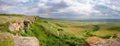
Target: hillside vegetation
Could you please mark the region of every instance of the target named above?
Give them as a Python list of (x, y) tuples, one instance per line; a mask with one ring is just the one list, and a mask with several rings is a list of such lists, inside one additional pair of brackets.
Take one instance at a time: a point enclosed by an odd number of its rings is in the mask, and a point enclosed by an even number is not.
[[(28, 16), (13, 14), (1, 14), (0, 17), (0, 36), (2, 32), (3, 33), (4, 33), (6, 34), (2, 34), (2, 35), (6, 35), (7, 34), (4, 32), (6, 32), (10, 33), (14, 35), (18, 34), (19, 36), (32, 37), (36, 37), (39, 41), (40, 46), (84, 46), (84, 44), (83, 44), (86, 38), (87, 39), (89, 37), (95, 36), (98, 37), (108, 39), (112, 37), (113, 38), (115, 38), (117, 33), (119, 33), (120, 31), (120, 25), (119, 27), (120, 23), (119, 25), (120, 22), (89, 22), (73, 21), (68, 21), (54, 20), (50, 20), (38, 17), (37, 16), (37, 20), (36, 20), (31, 24), (30, 25), (30, 29), (26, 28), (23, 28), (27, 31), (23, 32), (20, 31), (16, 32), (10, 32), (8, 28), (9, 26), (9, 22), (13, 22), (25, 19), (29, 19), (32, 17)], [(0, 39), (0, 44), (1, 46), (5, 46), (9, 44), (9, 46), (14, 46), (11, 40), (13, 39), (6, 39), (11, 42), (9, 43), (5, 42), (1, 42), (1, 37), (5, 37), (3, 36), (1, 36)], [(7, 35), (6, 37), (8, 37)]]

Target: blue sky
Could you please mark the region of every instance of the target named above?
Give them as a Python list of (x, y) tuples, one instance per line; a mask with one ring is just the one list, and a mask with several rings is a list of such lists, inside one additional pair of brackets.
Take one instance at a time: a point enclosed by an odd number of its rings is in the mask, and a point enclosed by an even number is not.
[(117, 19), (115, 18), (119, 19), (120, 17), (120, 0), (0, 0), (0, 12), (1, 14), (5, 13), (12, 14), (21, 14), (32, 15), (36, 15), (41, 17), (50, 18), (61, 18), (76, 19), (83, 19), (87, 18), (85, 19), (92, 18), (97, 18), (101, 19), (106, 18), (112, 18)]

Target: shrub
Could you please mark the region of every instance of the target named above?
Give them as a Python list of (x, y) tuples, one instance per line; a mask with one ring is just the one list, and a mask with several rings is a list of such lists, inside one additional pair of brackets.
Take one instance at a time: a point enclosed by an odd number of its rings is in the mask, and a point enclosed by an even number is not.
[(107, 30), (115, 30), (120, 31), (120, 27), (109, 27), (111, 28), (107, 28)]
[(93, 25), (93, 31), (98, 31), (99, 30), (99, 26), (97, 25)]
[(99, 37), (107, 39), (109, 38), (113, 38), (117, 36), (114, 34), (107, 34), (109, 35), (99, 36)]

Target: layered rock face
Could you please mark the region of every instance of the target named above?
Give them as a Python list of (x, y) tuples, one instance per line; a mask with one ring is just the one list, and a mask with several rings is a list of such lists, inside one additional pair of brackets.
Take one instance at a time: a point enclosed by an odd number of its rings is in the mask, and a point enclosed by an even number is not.
[(85, 46), (120, 46), (120, 34), (116, 36), (118, 37), (114, 39), (104, 39), (96, 37), (89, 37), (89, 38), (85, 40), (84, 45)]
[(19, 21), (21, 22), (10, 23), (9, 28), (10, 31), (17, 31), (23, 28), (24, 26), (24, 25), (23, 21)]
[(15, 36), (14, 39), (15, 46), (39, 46), (39, 41), (34, 37), (21, 37)]
[(25, 27), (26, 27), (30, 28), (30, 24), (36, 20), (36, 17), (34, 16), (32, 17), (28, 17), (27, 19), (21, 20), (17, 20), (16, 22), (12, 23), (10, 21), (9, 30), (13, 32), (15, 31), (19, 31), (21, 28), (21, 30)]
[(14, 23), (10, 23), (9, 28), (9, 30), (13, 32), (18, 31), (21, 29), (22, 31), (24, 27), (26, 27), (30, 28), (30, 26), (29, 26), (31, 22), (30, 20), (22, 20), (24, 21), (19, 21)]

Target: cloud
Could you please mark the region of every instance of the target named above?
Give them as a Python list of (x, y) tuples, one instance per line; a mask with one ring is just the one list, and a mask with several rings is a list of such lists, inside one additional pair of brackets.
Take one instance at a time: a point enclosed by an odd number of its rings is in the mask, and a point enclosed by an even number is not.
[(109, 16), (120, 16), (119, 13), (120, 15), (120, 11), (112, 9), (108, 7), (101, 5), (96, 5), (94, 9), (101, 11), (101, 12), (104, 16), (105, 14)]
[(103, 17), (109, 18), (113, 17), (116, 18), (120, 18), (120, 9), (119, 9), (120, 7), (119, 2), (120, 4), (120, 0), (10, 0), (12, 1), (4, 0), (0, 0), (0, 13), (14, 13), (19, 14), (34, 15), (38, 15), (42, 17), (51, 18), (105, 18)]
[(50, 3), (39, 4), (39, 8), (38, 13), (45, 14), (47, 14), (55, 12), (59, 12), (59, 10), (69, 7), (65, 2), (62, 1), (58, 3), (54, 3), (48, 2)]

